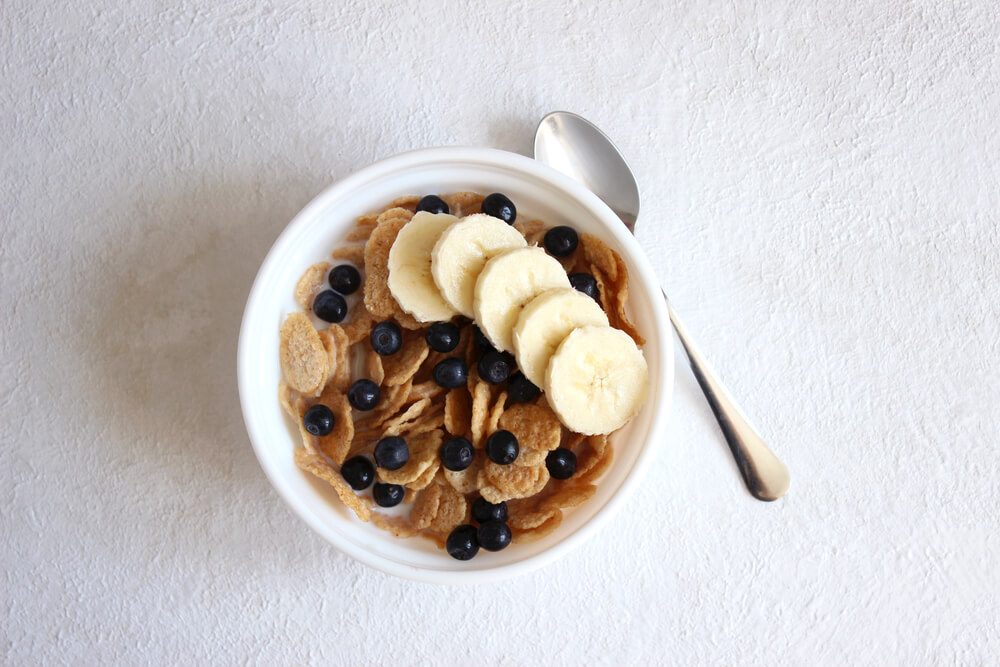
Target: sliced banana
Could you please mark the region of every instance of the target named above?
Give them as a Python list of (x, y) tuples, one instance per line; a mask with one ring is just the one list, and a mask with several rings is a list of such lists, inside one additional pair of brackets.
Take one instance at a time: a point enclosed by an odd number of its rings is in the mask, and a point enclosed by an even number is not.
[(550, 359), (559, 345), (574, 329), (588, 325), (609, 326), (608, 317), (595, 300), (573, 288), (555, 288), (542, 293), (529, 302), (521, 312), (513, 329), (513, 347), (518, 367), (531, 382), (540, 387), (544, 384), (546, 370)]
[(588, 325), (575, 330), (566, 337), (549, 361), (544, 386), (549, 404), (566, 427), (575, 432), (588, 435), (607, 434), (621, 427), (638, 413), (646, 398), (648, 389), (648, 368), (644, 357), (630, 336), (620, 330), (605, 326)]
[(476, 281), (486, 262), (503, 251), (526, 247), (526, 241), (518, 230), (499, 219), (483, 214), (477, 214), (463, 218), (449, 227), (437, 239), (432, 252), (431, 271), (433, 279), (443, 298), (453, 309), (470, 318), (474, 316), (474, 297)]
[(494, 346), (503, 351), (513, 351), (513, 329), (524, 306), (542, 292), (553, 288), (570, 287), (568, 278), (561, 264), (541, 248), (532, 246), (510, 250), (496, 256), (486, 262), (475, 284), (473, 308), (476, 321), (482, 331)]
[(445, 230), (458, 221), (457, 217), (446, 214), (435, 214), (423, 211), (417, 213), (399, 232), (390, 250), (388, 260), (388, 288), (402, 309), (421, 322), (446, 321), (458, 313), (441, 295), (431, 274), (431, 255), (436, 242)]

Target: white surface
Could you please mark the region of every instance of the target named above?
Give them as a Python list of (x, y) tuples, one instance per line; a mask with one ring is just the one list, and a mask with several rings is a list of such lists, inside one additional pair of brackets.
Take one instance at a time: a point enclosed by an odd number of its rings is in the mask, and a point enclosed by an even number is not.
[[(671, 662), (679, 664), (987, 664), (1000, 654), (1000, 466), (998, 462), (1000, 187), (998, 11), (993, 0), (798, 3), (536, 3), (333, 3), (63, 2), (4, 1), (0, 6), (0, 156), (2, 323), (0, 649), (7, 663), (390, 663)], [(472, 590), (414, 584), (380, 575), (335, 551), (293, 516), (264, 479), (241, 424), (235, 388), (236, 332), (249, 283), (264, 253), (289, 218), (326, 184), (380, 157), (426, 145), (475, 144), (527, 151), (536, 119), (553, 108), (574, 109), (609, 130), (638, 172), (644, 201), (639, 237), (705, 352), (793, 471), (791, 494), (773, 506), (748, 499), (691, 376), (679, 371), (668, 443), (621, 520), (556, 565), (522, 579)]]
[[(521, 155), (492, 149), (451, 147), (407, 152), (362, 169), (319, 194), (285, 229), (267, 255), (253, 285), (241, 324), (238, 365), (240, 400), (248, 431), (261, 466), (287, 503), (318, 532), (343, 551), (383, 571), (425, 582), (444, 584), (477, 584), (521, 575), (550, 563), (598, 533), (626, 505), (649, 471), (665, 432), (674, 373), (671, 339), (666, 335), (669, 321), (654, 272), (637, 241), (596, 196), (559, 173)], [(457, 562), (426, 539), (403, 540), (356, 520), (328, 485), (296, 468), (293, 452), (302, 442), (297, 429), (290, 426), (274, 395), (281, 378), (278, 325), (288, 313), (300, 310), (292, 295), (304, 268), (327, 259), (330, 249), (340, 244), (358, 217), (408, 192), (453, 192), (465, 189), (484, 192), (494, 189), (508, 194), (528, 219), (537, 217), (552, 225), (574, 223), (580, 231), (595, 234), (620, 249), (630, 273), (630, 305), (636, 313), (635, 324), (648, 340), (643, 351), (649, 365), (649, 397), (642, 411), (612, 438), (616, 454), (594, 497), (574, 512), (568, 512), (561, 526), (543, 540), (494, 553), (484, 552), (471, 562)]]

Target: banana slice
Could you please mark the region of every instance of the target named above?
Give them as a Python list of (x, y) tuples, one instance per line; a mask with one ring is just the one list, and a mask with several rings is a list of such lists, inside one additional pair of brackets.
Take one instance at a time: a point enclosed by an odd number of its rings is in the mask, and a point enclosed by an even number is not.
[(431, 254), (436, 242), (445, 230), (458, 220), (455, 216), (422, 212), (415, 213), (411, 220), (401, 228), (390, 250), (388, 260), (388, 288), (402, 309), (421, 322), (447, 321), (458, 313), (441, 295), (431, 275)]
[(431, 273), (443, 299), (461, 314), (471, 318), (474, 314), (474, 295), (477, 278), (488, 260), (506, 250), (525, 247), (526, 241), (519, 231), (501, 220), (484, 214), (476, 214), (464, 218), (452, 225), (437, 239), (432, 252)]
[(630, 336), (620, 330), (605, 326), (588, 325), (575, 330), (566, 337), (549, 361), (544, 386), (549, 404), (566, 427), (575, 432), (587, 435), (607, 434), (619, 428), (638, 413), (646, 398), (648, 387), (648, 368), (644, 357)]
[(572, 288), (557, 288), (543, 292), (526, 305), (520, 314), (513, 330), (513, 346), (518, 366), (523, 373), (531, 382), (540, 387), (544, 384), (546, 370), (550, 359), (559, 345), (573, 330), (586, 325), (609, 326), (609, 318), (594, 299)]
[(475, 284), (473, 308), (476, 321), (480, 328), (493, 345), (503, 351), (513, 351), (513, 329), (524, 306), (542, 292), (553, 288), (570, 287), (568, 278), (561, 264), (538, 246), (509, 250), (487, 261)]

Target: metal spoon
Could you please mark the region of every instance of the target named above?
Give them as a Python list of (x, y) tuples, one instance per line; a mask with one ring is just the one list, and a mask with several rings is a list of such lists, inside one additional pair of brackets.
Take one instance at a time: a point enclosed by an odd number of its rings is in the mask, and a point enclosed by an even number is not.
[[(567, 112), (552, 112), (541, 120), (536, 131), (534, 150), (535, 158), (580, 182), (597, 195), (614, 211), (633, 235), (639, 211), (639, 193), (635, 178), (616, 146), (601, 130), (580, 116)], [(670, 319), (689, 360), (692, 369), (716, 417), (750, 493), (759, 500), (772, 501), (782, 497), (789, 487), (790, 479), (787, 468), (768, 448), (711, 370), (682, 324), (664, 292)]]

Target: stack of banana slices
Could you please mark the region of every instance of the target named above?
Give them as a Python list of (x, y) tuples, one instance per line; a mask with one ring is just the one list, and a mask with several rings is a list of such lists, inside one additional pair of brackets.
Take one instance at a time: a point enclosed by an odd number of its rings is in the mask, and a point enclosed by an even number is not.
[(571, 287), (563, 266), (540, 247), (529, 246), (521, 232), (499, 219), (481, 213), (459, 219), (448, 214), (419, 212), (400, 231), (389, 253), (389, 289), (401, 308), (423, 323), (446, 321), (460, 315), (474, 319), (485, 336), (497, 349), (513, 353), (523, 375), (546, 392), (547, 400), (567, 429), (586, 435), (607, 434), (619, 428), (636, 415), (646, 398), (649, 372), (643, 355), (629, 335), (609, 326), (609, 319), (596, 301)]

